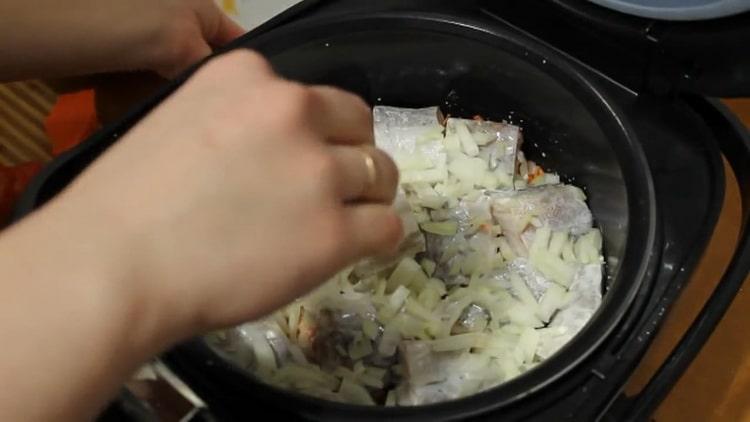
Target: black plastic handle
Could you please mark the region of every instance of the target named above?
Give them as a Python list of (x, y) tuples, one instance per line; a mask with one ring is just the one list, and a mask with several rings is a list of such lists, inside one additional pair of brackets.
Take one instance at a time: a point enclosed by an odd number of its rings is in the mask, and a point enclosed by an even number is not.
[(731, 111), (717, 100), (693, 99), (690, 103), (706, 120), (709, 125), (716, 130), (721, 150), (735, 173), (739, 185), (742, 209), (742, 219), (740, 235), (735, 253), (722, 278), (696, 318), (667, 358), (641, 392), (632, 399), (630, 407), (622, 420), (647, 420), (693, 361), (716, 328), (743, 284), (750, 270), (750, 200), (750, 133)]

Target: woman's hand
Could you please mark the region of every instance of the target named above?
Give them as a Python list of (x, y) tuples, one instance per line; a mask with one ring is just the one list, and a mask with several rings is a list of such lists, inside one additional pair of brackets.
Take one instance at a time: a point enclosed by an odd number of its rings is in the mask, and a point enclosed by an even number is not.
[(153, 70), (166, 77), (175, 76), (186, 68), (211, 54), (212, 48), (221, 46), (242, 34), (244, 30), (223, 13), (213, 0), (70, 0), (62, 2), (57, 0), (39, 0), (33, 1), (5, 0), (0, 3), (0, 56), (3, 64), (0, 68), (0, 81), (27, 78), (70, 76), (115, 71), (138, 70)]
[(0, 339), (0, 379), (12, 381), (13, 388), (0, 389), (0, 420), (90, 420), (130, 373), (142, 362), (182, 338), (262, 316), (318, 285), (343, 267), (364, 256), (394, 252), (401, 237), (401, 222), (391, 207), (398, 177), (394, 163), (373, 146), (371, 113), (367, 105), (357, 97), (330, 87), (307, 87), (280, 79), (259, 55), (242, 50), (216, 59), (197, 72), (183, 87), (120, 140), (56, 198), (0, 236)]
[(359, 98), (331, 87), (309, 87), (279, 79), (259, 55), (246, 51), (233, 53), (210, 63), (80, 177), (58, 201), (96, 210), (100, 215), (102, 233), (127, 247), (133, 277), (163, 305), (186, 317), (192, 328), (201, 330), (258, 318), (300, 295), (359, 258), (394, 251), (401, 236), (400, 221), (390, 206), (398, 178), (395, 166), (384, 153), (374, 148), (370, 108)]
[(220, 47), (240, 36), (246, 31), (242, 28), (221, 11), (214, 0), (147, 0), (158, 17), (155, 21), (159, 22), (153, 41), (153, 49), (146, 48), (150, 55), (146, 57), (145, 67), (167, 77), (175, 76), (185, 69), (210, 55), (215, 47)]

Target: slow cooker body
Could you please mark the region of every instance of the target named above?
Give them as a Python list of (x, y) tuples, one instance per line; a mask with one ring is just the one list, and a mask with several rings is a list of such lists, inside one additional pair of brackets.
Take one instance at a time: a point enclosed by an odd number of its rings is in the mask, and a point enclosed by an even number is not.
[(493, 120), (506, 120), (524, 127), (524, 151), (532, 159), (585, 189), (596, 222), (604, 234), (607, 263), (606, 293), (602, 306), (587, 327), (559, 353), (529, 372), (490, 391), (456, 401), (414, 408), (370, 408), (337, 404), (274, 389), (254, 380), (249, 374), (213, 353), (200, 339), (181, 344), (165, 356), (166, 362), (205, 398), (214, 411), (236, 417), (258, 415), (257, 402), (284, 415), (325, 420), (445, 420), (492, 414), (529, 396), (545, 394), (545, 390), (571, 372), (605, 340), (631, 306), (648, 270), (655, 249), (656, 211), (651, 176), (642, 151), (625, 117), (598, 87), (564, 57), (532, 41), (495, 28), (488, 29), (477, 22), (430, 14), (400, 13), (300, 21), (242, 41), (236, 48), (253, 48), (265, 53), (280, 74), (302, 82), (334, 85), (357, 93), (371, 103), (412, 107), (438, 105), (450, 115), (466, 117), (478, 114)]

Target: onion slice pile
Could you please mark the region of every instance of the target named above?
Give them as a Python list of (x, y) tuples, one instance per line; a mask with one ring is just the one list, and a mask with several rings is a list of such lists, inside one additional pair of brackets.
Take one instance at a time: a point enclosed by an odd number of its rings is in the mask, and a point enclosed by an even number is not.
[(518, 126), (476, 119), (442, 118), (437, 107), (410, 109), (377, 106), (374, 110), (376, 144), (391, 155), (401, 171), (400, 191), (394, 205), (404, 221), (406, 236), (396, 256), (367, 259), (341, 272), (321, 287), (265, 319), (208, 335), (209, 344), (268, 384), (326, 399), (354, 404), (396, 406), (420, 405), (457, 399), (498, 385), (523, 373), (555, 353), (581, 330), (602, 302), (602, 235), (595, 227), (582, 189), (561, 183), (558, 176), (525, 159), (522, 150), (522, 131)]

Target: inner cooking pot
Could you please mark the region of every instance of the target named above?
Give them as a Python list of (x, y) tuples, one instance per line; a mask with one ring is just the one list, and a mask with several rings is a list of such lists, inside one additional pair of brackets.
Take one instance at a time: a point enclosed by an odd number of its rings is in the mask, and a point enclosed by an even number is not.
[(485, 30), (479, 25), (423, 14), (383, 15), (300, 21), (255, 37), (248, 37), (236, 44), (237, 48), (249, 47), (259, 50), (270, 59), (276, 71), (288, 78), (309, 83), (333, 85), (355, 92), (373, 104), (413, 107), (437, 105), (452, 116), (470, 117), (477, 114), (496, 121), (506, 120), (523, 127), (525, 152), (532, 159), (585, 190), (597, 225), (602, 229), (606, 257), (606, 293), (601, 307), (584, 330), (556, 355), (516, 379), (488, 391), (456, 401), (413, 408), (370, 408), (329, 402), (268, 387), (197, 340), (181, 345), (166, 356), (167, 362), (199, 392), (220, 393), (222, 405), (252, 415), (255, 401), (306, 417), (326, 419), (450, 419), (483, 413), (513, 402), (535, 392), (564, 376), (596, 349), (627, 312), (643, 280), (653, 247), (655, 228), (655, 205), (651, 177), (642, 151), (624, 119), (593, 83), (585, 79), (561, 56), (537, 44), (507, 33)]

